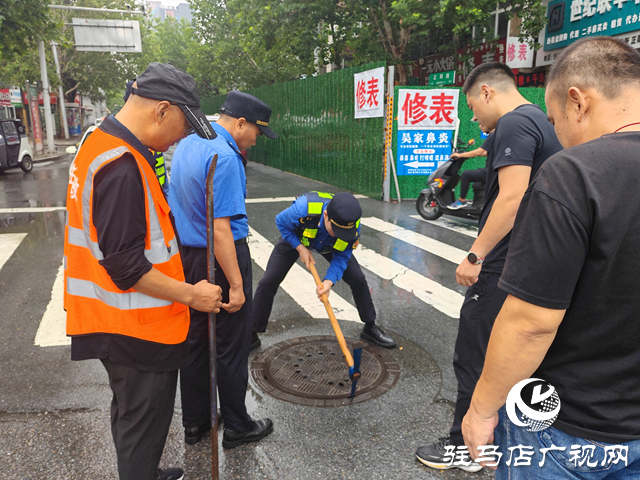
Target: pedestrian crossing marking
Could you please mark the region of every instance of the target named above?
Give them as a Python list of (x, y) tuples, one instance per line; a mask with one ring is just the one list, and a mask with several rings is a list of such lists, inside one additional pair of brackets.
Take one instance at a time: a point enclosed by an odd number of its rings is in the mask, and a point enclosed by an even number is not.
[(64, 267), (62, 263), (59, 268), (57, 274), (51, 293), (51, 298), (48, 304), (35, 337), (34, 345), (42, 347), (59, 346), (71, 345), (71, 341), (70, 337), (66, 336), (66, 313), (63, 308), (64, 282)]
[(459, 249), (448, 244), (388, 222), (382, 220), (376, 217), (363, 217), (360, 222), (365, 226), (386, 234), (400, 240), (447, 260), (457, 265), (461, 263), (467, 255), (466, 251)]
[(402, 289), (412, 293), (419, 299), (452, 318), (459, 318), (460, 309), (464, 300), (464, 296), (455, 291), (451, 290), (432, 280), (396, 262), (365, 247), (362, 246), (353, 252), (360, 265), (378, 276), (387, 280), (391, 280), (393, 284)]
[(473, 238), (477, 238), (478, 234), (478, 227), (465, 223), (446, 218), (440, 218), (436, 220), (427, 220), (418, 215), (410, 215), (411, 218), (419, 220), (426, 223), (451, 230), (455, 232), (460, 233)]
[[(328, 318), (324, 305), (317, 297), (315, 283), (310, 272), (296, 263), (291, 269), (281, 284), (285, 292), (290, 296), (313, 318)], [(274, 246), (264, 237), (250, 227), (249, 242), (252, 260), (262, 269), (266, 271), (268, 261)], [(335, 292), (331, 292), (329, 298), (331, 304), (337, 319), (359, 322), (360, 319), (356, 308)]]
[(28, 233), (13, 233), (9, 234), (4, 234), (0, 235), (0, 270), (25, 238)]
[(13, 208), (0, 208), (0, 214), (25, 213), (41, 213), (57, 211), (66, 210), (66, 206), (54, 206), (50, 207), (35, 207)]
[[(296, 197), (294, 196), (287, 197), (276, 197), (254, 198), (250, 198), (245, 200), (246, 204), (272, 203), (283, 202), (291, 202), (295, 201)], [(359, 194), (355, 194), (354, 197), (360, 199), (367, 199), (368, 197)]]

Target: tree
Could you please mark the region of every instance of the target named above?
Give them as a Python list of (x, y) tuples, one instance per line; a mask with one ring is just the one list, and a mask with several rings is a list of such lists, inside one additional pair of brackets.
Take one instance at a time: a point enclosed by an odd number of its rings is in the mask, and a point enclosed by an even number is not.
[(56, 35), (58, 24), (52, 16), (46, 0), (0, 0), (0, 59), (9, 60), (13, 57), (23, 54), (30, 49), (37, 49), (37, 44), (39, 40), (47, 41), (53, 39)]

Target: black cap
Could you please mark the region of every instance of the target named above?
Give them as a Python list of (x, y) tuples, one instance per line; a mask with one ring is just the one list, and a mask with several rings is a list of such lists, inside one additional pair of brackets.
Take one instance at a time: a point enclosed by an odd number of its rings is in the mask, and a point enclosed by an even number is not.
[(232, 91), (227, 94), (227, 99), (221, 107), (220, 112), (234, 118), (244, 118), (249, 122), (256, 124), (266, 137), (272, 139), (277, 138), (277, 135), (268, 126), (272, 110), (267, 104), (252, 95), (238, 91)]
[(345, 192), (341, 192), (334, 195), (326, 209), (329, 220), (332, 225), (332, 229), (336, 237), (345, 241), (352, 241), (356, 236), (357, 230), (357, 223), (362, 214), (362, 210), (358, 201), (352, 194)]
[(125, 94), (123, 98), (124, 102), (126, 103), (131, 94), (134, 81), (132, 80), (133, 81), (128, 81), (126, 85), (126, 89)]
[(197, 135), (205, 139), (213, 139), (217, 136), (200, 107), (200, 100), (196, 88), (196, 83), (192, 76), (170, 64), (164, 64), (152, 61), (147, 68), (136, 80), (137, 88), (132, 88), (132, 93), (139, 96), (155, 100), (166, 101), (177, 104), (182, 110), (185, 116)]

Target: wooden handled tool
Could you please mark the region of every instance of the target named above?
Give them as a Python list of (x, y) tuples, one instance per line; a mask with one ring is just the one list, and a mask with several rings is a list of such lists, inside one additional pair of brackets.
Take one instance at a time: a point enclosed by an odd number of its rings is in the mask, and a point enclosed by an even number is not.
[[(349, 368), (349, 376), (352, 381), (357, 381), (360, 376), (360, 372), (356, 372), (354, 368), (354, 361), (350, 351), (347, 345), (342, 332), (326, 294), (323, 294), (321, 299), (324, 304), (333, 328), (346, 361)], [(319, 276), (314, 264), (310, 262), (310, 270), (317, 286), (321, 286), (322, 282)]]

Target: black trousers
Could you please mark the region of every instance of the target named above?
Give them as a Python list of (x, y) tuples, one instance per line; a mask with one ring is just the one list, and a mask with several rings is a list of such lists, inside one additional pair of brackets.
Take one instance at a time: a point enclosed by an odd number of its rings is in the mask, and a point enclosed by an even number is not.
[[(224, 418), (225, 427), (238, 432), (243, 432), (252, 428), (251, 419), (247, 413), (245, 403), (248, 380), (248, 358), (250, 350), (251, 336), (250, 314), (252, 306), (252, 271), (250, 254), (248, 245), (244, 243), (236, 245), (237, 260), (242, 275), (245, 303), (238, 312), (229, 313), (223, 309), (216, 316), (217, 383), (221, 412)], [(183, 427), (188, 428), (209, 425), (211, 421), (211, 405), (210, 388), (208, 314), (191, 309), (191, 321), (188, 337), (190, 351), (188, 361), (180, 370), (180, 382), (183, 416)], [(183, 247), (183, 263), (187, 282), (194, 283), (207, 278), (207, 254), (205, 248)], [(229, 283), (216, 260), (215, 283), (222, 288), (223, 304), (229, 301)]]
[[(269, 259), (265, 273), (259, 283), (254, 297), (252, 314), (253, 318), (253, 331), (257, 333), (265, 333), (273, 304), (274, 298), (280, 285), (293, 265), (299, 257), (298, 251), (281, 238), (275, 246)], [(353, 254), (343, 275), (343, 279), (350, 287), (361, 321), (365, 323), (375, 323), (376, 314), (369, 288), (363, 273)], [(327, 261), (332, 262), (332, 253), (322, 255)]]
[(508, 294), (497, 287), (501, 273), (481, 272), (478, 281), (467, 289), (464, 302), (461, 309), (458, 333), (455, 346), (453, 364), (458, 383), (458, 391), (453, 424), (450, 431), (452, 445), (464, 445), (461, 429), (461, 423), (469, 408), (473, 392), (482, 372), (489, 339), (494, 322)]
[(143, 371), (107, 360), (101, 360), (108, 374), (110, 386), (113, 393), (111, 408), (111, 428), (117, 455), (119, 480), (156, 480), (158, 467), (163, 451), (173, 415), (178, 373), (177, 370), (166, 372), (151, 372)]
[(479, 168), (481, 169), (466, 170), (461, 173), (461, 178), (460, 183), (461, 187), (460, 194), (460, 198), (464, 199), (468, 198), (466, 196), (469, 190), (470, 184), (473, 182), (487, 182), (487, 168)]

